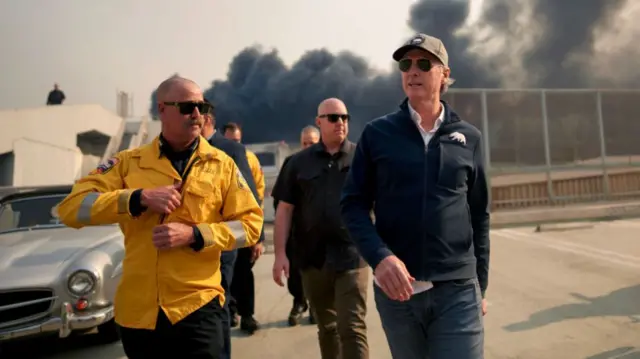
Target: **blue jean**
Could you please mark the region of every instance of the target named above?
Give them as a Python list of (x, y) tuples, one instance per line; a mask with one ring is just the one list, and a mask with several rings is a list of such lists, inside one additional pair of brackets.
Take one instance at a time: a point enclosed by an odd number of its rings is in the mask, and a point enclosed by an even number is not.
[(231, 251), (223, 251), (221, 257), (220, 269), (222, 280), (220, 281), (225, 292), (225, 296), (224, 311), (222, 320), (223, 330), (223, 350), (220, 357), (222, 359), (231, 359), (231, 338), (230, 333), (231, 329), (230, 324), (230, 312), (229, 308), (230, 290), (236, 258), (237, 258), (237, 250), (233, 250)]
[(391, 300), (378, 286), (374, 284), (375, 301), (392, 355), (393, 359), (484, 359), (484, 329), (480, 290), (477, 278), (436, 283), (430, 290), (416, 294), (409, 300), (405, 302)]

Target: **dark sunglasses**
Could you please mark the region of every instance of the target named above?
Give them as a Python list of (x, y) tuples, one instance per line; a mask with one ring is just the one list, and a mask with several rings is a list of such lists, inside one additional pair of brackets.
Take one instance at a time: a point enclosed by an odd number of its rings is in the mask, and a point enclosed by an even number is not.
[(351, 115), (347, 114), (324, 114), (319, 116), (321, 118), (327, 118), (327, 120), (331, 123), (335, 123), (339, 121), (341, 119), (345, 122), (349, 121)]
[[(433, 67), (432, 62), (428, 59), (419, 59), (415, 61), (417, 65), (418, 69), (424, 72), (429, 72)], [(400, 71), (404, 72), (408, 72), (411, 68), (413, 64), (414, 60), (407, 58), (398, 61), (398, 67)]]
[(176, 107), (182, 115), (189, 115), (193, 113), (194, 109), (198, 109), (201, 114), (207, 114), (212, 111), (213, 107), (210, 103), (202, 102), (184, 101), (186, 102), (164, 102), (164, 105)]

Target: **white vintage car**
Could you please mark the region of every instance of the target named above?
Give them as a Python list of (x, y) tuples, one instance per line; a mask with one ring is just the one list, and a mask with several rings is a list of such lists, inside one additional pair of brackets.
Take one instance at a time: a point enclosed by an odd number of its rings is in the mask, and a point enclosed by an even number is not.
[(63, 338), (73, 333), (82, 333), (98, 328), (98, 334), (105, 342), (116, 341), (118, 337), (114, 319), (113, 301), (121, 273), (124, 254), (123, 236), (118, 226), (114, 225), (89, 227), (78, 230), (67, 227), (60, 223), (55, 210), (58, 204), (71, 190), (71, 185), (30, 188), (16, 188), (0, 197), (0, 341), (4, 341), (46, 335), (54, 335)]

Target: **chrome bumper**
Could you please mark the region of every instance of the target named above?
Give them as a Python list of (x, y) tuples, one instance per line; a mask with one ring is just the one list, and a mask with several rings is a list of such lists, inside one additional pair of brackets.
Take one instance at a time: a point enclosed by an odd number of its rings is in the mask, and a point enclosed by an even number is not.
[(114, 313), (113, 306), (97, 311), (85, 314), (74, 313), (73, 306), (69, 303), (63, 303), (59, 317), (50, 318), (43, 322), (35, 324), (0, 329), (0, 341), (15, 339), (46, 334), (52, 334), (56, 332), (60, 338), (64, 338), (70, 335), (72, 331), (91, 329), (109, 321), (114, 318)]

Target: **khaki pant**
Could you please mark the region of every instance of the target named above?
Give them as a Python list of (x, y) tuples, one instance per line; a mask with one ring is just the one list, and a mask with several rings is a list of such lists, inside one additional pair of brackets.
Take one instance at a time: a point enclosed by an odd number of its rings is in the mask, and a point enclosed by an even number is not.
[(366, 331), (366, 303), (369, 272), (367, 267), (337, 273), (329, 270), (305, 269), (302, 273), (303, 287), (314, 313), (318, 328), (319, 343), (322, 359), (369, 359), (369, 352)]

